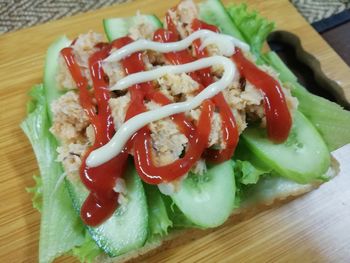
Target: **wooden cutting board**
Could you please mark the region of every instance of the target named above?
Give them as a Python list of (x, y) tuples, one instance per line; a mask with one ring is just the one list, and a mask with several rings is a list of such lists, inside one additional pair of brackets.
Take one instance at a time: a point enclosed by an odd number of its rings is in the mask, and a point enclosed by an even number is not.
[[(1, 148), (0, 163), (0, 201), (0, 262), (36, 262), (38, 257), (38, 243), (40, 216), (32, 207), (30, 197), (24, 189), (33, 185), (32, 175), (38, 172), (34, 155), (28, 141), (19, 128), (19, 123), (25, 118), (25, 104), (28, 99), (27, 93), (33, 84), (42, 82), (44, 57), (47, 47), (60, 35), (65, 34), (72, 39), (81, 33), (91, 30), (103, 32), (102, 18), (134, 15), (137, 9), (145, 13), (154, 13), (162, 17), (167, 8), (176, 4), (176, 0), (168, 1), (146, 0), (116, 6), (72, 17), (0, 36), (0, 95), (1, 101), (0, 124), (0, 144)], [(319, 189), (280, 208), (271, 209), (235, 226), (226, 226), (198, 240), (162, 252), (150, 258), (150, 262), (311, 262), (350, 262), (350, 161), (349, 148), (338, 151), (342, 165), (342, 170), (339, 176)], [(301, 38), (304, 48), (320, 60), (322, 68), (327, 76), (335, 81), (343, 87), (345, 96), (350, 102), (350, 69), (297, 12), (287, 0), (274, 0), (268, 1), (248, 0), (249, 6), (268, 18), (275, 21), (278, 29), (290, 30)], [(59, 262), (73, 262), (72, 257), (65, 257)]]

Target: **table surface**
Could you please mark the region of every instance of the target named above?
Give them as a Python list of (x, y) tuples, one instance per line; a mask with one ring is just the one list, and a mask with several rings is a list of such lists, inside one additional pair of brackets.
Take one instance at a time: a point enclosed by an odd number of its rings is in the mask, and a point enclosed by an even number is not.
[[(2, 108), (0, 115), (0, 183), (0, 202), (0, 261), (5, 262), (17, 261), (36, 262), (37, 256), (40, 215), (31, 206), (30, 196), (25, 192), (25, 188), (33, 185), (32, 175), (37, 172), (35, 157), (27, 140), (18, 125), (25, 116), (25, 104), (28, 99), (27, 92), (33, 84), (41, 82), (44, 58), (47, 47), (58, 35), (65, 34), (72, 38), (81, 33), (90, 30), (103, 31), (101, 20), (106, 17), (133, 15), (138, 9), (146, 13), (164, 14), (167, 8), (176, 4), (175, 0), (168, 1), (146, 0), (113, 7), (72, 17), (0, 36), (0, 96)], [(331, 262), (350, 262), (350, 183), (349, 148), (338, 153), (342, 166), (342, 171), (335, 179), (313, 192), (279, 208), (272, 209), (234, 226), (226, 226), (198, 240), (163, 251), (150, 258), (150, 262), (236, 261), (241, 262)], [(268, 1), (248, 0), (248, 4), (258, 10), (265, 16), (276, 22), (277, 28), (293, 32), (301, 38), (304, 48), (319, 59), (326, 75), (343, 87), (345, 97), (350, 101), (350, 69), (312, 27), (304, 20), (287, 0), (272, 0)], [(72, 262), (73, 258), (65, 257), (60, 262)]]

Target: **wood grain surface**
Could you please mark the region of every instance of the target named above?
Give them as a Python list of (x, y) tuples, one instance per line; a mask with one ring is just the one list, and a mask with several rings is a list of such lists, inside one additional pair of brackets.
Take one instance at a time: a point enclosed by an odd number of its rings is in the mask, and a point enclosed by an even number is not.
[[(24, 119), (28, 91), (33, 84), (42, 82), (44, 57), (47, 47), (60, 35), (65, 34), (72, 39), (81, 33), (91, 30), (102, 31), (102, 18), (132, 15), (138, 10), (147, 13), (164, 14), (167, 8), (176, 4), (176, 0), (167, 1), (145, 0), (117, 6), (72, 17), (0, 36), (0, 97), (1, 101), (0, 122), (0, 246), (0, 262), (37, 262), (40, 215), (32, 208), (30, 197), (24, 189), (33, 185), (32, 175), (38, 172), (37, 165), (29, 143), (19, 127), (20, 122)], [(342, 164), (342, 170), (339, 176), (319, 189), (280, 208), (272, 209), (239, 224), (222, 228), (198, 240), (162, 252), (150, 258), (149, 262), (350, 262), (350, 161), (349, 148), (338, 151), (338, 157)], [(343, 87), (346, 99), (350, 100), (350, 70), (340, 58), (297, 12), (287, 0), (274, 0), (268, 1), (248, 0), (247, 3), (253, 8), (259, 10), (261, 14), (276, 22), (277, 28), (291, 31), (301, 38), (304, 48), (321, 61), (322, 68), (328, 77), (336, 81)], [(74, 258), (66, 257), (57, 261), (64, 262), (74, 262)]]

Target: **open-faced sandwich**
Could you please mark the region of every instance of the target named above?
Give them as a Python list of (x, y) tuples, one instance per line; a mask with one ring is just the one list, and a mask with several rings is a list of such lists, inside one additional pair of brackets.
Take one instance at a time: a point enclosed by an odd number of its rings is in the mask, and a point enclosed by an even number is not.
[(205, 229), (220, 226), (232, 215), (250, 213), (261, 205), (269, 205), (307, 192), (336, 175), (336, 166), (331, 160), (330, 151), (350, 142), (349, 133), (350, 114), (338, 105), (309, 93), (297, 83), (296, 78), (274, 52), (262, 53), (261, 48), (273, 25), (256, 14), (248, 12), (245, 5), (232, 5), (226, 8), (217, 0), (208, 0), (198, 5), (189, 0), (185, 0), (167, 11), (163, 23), (155, 16), (138, 14), (134, 17), (106, 19), (104, 25), (108, 43), (100, 33), (88, 32), (71, 41), (62, 36), (48, 49), (43, 84), (33, 87), (28, 116), (21, 126), (33, 145), (40, 169), (40, 177), (36, 177), (37, 186), (30, 191), (35, 192), (34, 204), (42, 212), (39, 261), (48, 263), (64, 253), (72, 253), (82, 261), (124, 261), (149, 253), (180, 234), (185, 241), (187, 229), (200, 228)]

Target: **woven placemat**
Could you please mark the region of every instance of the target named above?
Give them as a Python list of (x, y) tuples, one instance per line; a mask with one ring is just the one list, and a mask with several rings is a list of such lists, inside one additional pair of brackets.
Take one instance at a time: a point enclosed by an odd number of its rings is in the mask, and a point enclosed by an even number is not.
[(56, 20), (60, 18), (91, 10), (95, 10), (105, 6), (132, 1), (133, 0), (100, 0), (96, 1), (92, 0), (0, 0), (0, 34), (6, 32), (14, 31), (23, 28), (39, 24), (52, 20)]
[[(97, 1), (89, 0), (0, 0), (0, 34), (6, 32), (13, 31), (38, 24), (83, 12), (90, 10), (95, 10), (102, 7), (134, 0), (101, 0)], [(305, 18), (311, 23), (327, 18), (344, 10), (350, 8), (350, 0), (291, 0)]]
[(299, 11), (306, 19), (310, 23), (314, 23), (330, 17), (341, 12), (345, 10), (350, 9), (350, 0), (290, 0), (296, 7)]

